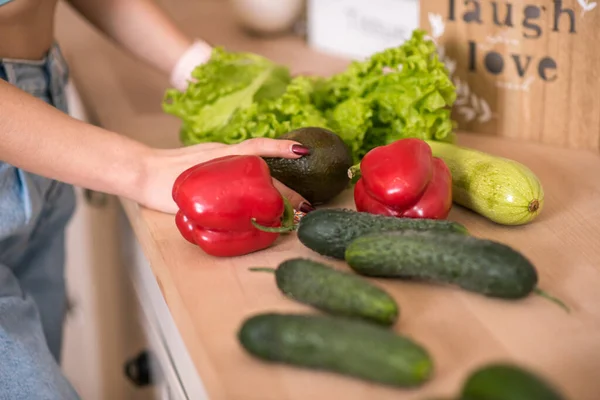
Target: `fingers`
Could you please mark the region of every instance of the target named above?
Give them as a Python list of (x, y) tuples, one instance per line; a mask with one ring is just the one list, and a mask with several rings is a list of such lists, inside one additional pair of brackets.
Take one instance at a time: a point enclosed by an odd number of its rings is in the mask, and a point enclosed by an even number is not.
[(283, 184), (277, 180), (273, 179), (274, 186), (278, 189), (281, 194), (288, 200), (294, 209), (307, 213), (314, 210), (314, 207), (305, 199), (300, 195)]
[(198, 152), (203, 151), (201, 152), (212, 150), (221, 149), (227, 147), (228, 145), (223, 143), (213, 142), (205, 142), (207, 143), (202, 143), (190, 146), (184, 147), (183, 148), (185, 152), (192, 153)]
[(185, 154), (194, 155), (202, 155), (207, 154), (208, 151), (213, 151), (227, 147), (228, 145), (223, 143), (211, 142), (207, 142), (194, 145), (175, 147), (177, 148), (161, 149), (164, 155), (170, 155), (179, 156)]
[(253, 138), (232, 146), (229, 151), (233, 154), (256, 155), (266, 157), (297, 158), (310, 154), (310, 150), (299, 143), (294, 141), (264, 138)]
[(289, 140), (282, 140), (266, 138), (252, 138), (237, 144), (229, 145), (221, 143), (211, 142), (203, 143), (170, 150), (175, 154), (195, 154), (199, 152), (215, 151), (220, 152), (218, 156), (233, 155), (253, 155), (265, 157), (298, 158), (310, 154), (310, 150), (306, 147), (297, 142)]

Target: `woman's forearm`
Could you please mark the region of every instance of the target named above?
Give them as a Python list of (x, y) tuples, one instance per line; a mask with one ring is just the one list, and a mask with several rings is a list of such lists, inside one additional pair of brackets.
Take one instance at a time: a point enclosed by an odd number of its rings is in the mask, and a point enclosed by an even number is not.
[(74, 119), (40, 100), (1, 80), (0, 81), (0, 160), (33, 173), (94, 190), (131, 198), (135, 197), (135, 192), (145, 178), (145, 161), (151, 151), (146, 146), (120, 135)]
[(83, 16), (105, 34), (130, 52), (156, 68), (168, 74), (172, 71), (177, 62), (192, 43), (192, 39), (185, 35), (164, 12), (158, 5), (151, 0), (68, 0)]

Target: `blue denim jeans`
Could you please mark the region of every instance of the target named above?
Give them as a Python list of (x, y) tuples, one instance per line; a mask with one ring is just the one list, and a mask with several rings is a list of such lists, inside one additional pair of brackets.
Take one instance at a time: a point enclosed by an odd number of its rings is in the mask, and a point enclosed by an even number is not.
[[(42, 399), (55, 400), (79, 399), (75, 391), (61, 372), (60, 360), (63, 325), (67, 303), (64, 269), (65, 261), (65, 228), (75, 209), (75, 198), (72, 186), (27, 172), (0, 161), (0, 400)], [(54, 46), (42, 61), (29, 61), (0, 59), (0, 78), (63, 111), (68, 112), (64, 89), (68, 78), (68, 69), (58, 47)], [(10, 114), (4, 116), (0, 108), (0, 118), (11, 118)], [(57, 154), (56, 157), (68, 157), (68, 154)], [(44, 132), (37, 132), (43, 139)]]

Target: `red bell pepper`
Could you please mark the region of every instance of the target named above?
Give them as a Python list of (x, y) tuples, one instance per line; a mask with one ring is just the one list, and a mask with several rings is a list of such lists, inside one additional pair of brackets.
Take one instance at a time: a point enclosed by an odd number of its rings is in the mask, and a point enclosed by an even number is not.
[(443, 160), (432, 156), (432, 150), (424, 140), (413, 138), (399, 140), (387, 145), (375, 148), (366, 154), (359, 165), (360, 177), (355, 186), (354, 193), (354, 198), (357, 211), (362, 211), (378, 214), (400, 217), (438, 219), (445, 219), (449, 214), (452, 204), (452, 179), (449, 169)]
[(179, 209), (175, 218), (176, 225), (182, 236), (191, 243), (197, 245), (206, 253), (214, 256), (223, 257), (239, 256), (267, 248), (279, 237), (278, 233), (262, 231), (255, 227), (254, 223), (269, 227), (279, 227), (283, 224), (293, 224), (293, 211), (287, 202), (275, 187), (267, 163), (259, 156), (226, 156), (196, 165), (181, 173), (173, 185), (172, 196)]

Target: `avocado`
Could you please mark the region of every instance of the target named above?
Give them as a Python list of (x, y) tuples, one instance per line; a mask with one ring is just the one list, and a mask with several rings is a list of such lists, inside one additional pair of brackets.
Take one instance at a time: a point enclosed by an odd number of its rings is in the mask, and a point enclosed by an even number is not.
[(310, 154), (296, 159), (278, 158), (265, 158), (273, 177), (302, 196), (313, 205), (323, 204), (334, 198), (346, 188), (350, 180), (348, 176), (348, 170), (353, 164), (353, 159), (349, 148), (338, 135), (327, 129), (316, 127), (304, 127), (284, 134), (277, 139), (294, 140), (310, 149)]

